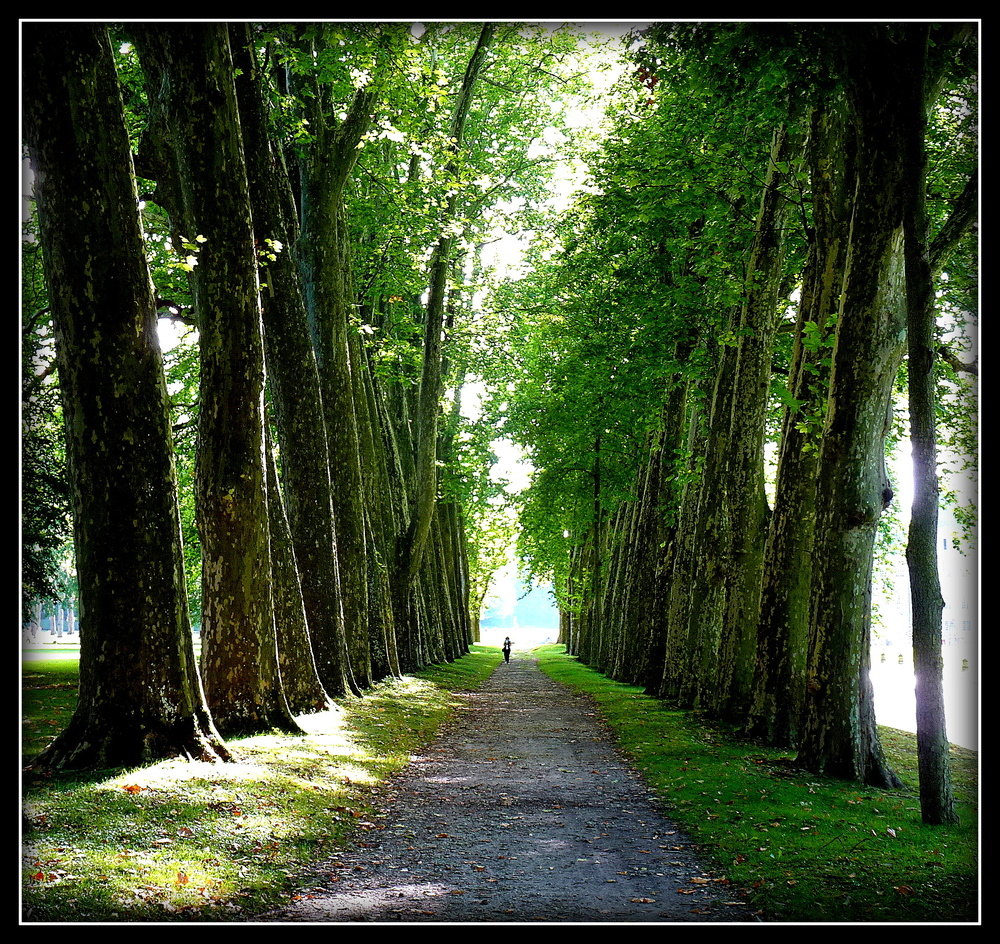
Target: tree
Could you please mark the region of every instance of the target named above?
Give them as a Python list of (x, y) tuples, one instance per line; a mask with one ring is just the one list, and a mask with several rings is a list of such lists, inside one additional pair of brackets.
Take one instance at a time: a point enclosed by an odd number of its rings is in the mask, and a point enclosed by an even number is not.
[[(443, 389), (441, 369), (446, 283), (450, 268), (454, 238), (445, 231), (437, 241), (429, 265), (429, 288), (424, 330), (423, 358), (415, 423), (415, 451), (413, 506), (409, 528), (402, 547), (402, 566), (407, 584), (412, 585), (417, 573), (429, 533), (437, 494), (437, 464), (438, 420)], [(452, 115), (450, 135), (455, 153), (460, 151), (476, 82), (483, 68), (495, 29), (494, 24), (484, 24), (463, 77)], [(444, 230), (455, 213), (457, 198), (456, 192), (449, 197), (445, 209)], [(453, 158), (446, 166), (445, 172), (454, 174), (455, 166)]]
[[(253, 30), (248, 25), (230, 25), (237, 75), (236, 82), (249, 186), (253, 194), (252, 209), (262, 281), (262, 314), (266, 366), (281, 451), (283, 494), (310, 649), (309, 660), (326, 690), (335, 696), (349, 691), (342, 597), (325, 420), (319, 374), (295, 251), (299, 230), (292, 188), (281, 148), (275, 138)], [(287, 666), (288, 671), (303, 673), (303, 666)], [(279, 644), (283, 670), (287, 654)]]
[(41, 243), (54, 326), (71, 478), (76, 563), (80, 586), (80, 684), (78, 706), (66, 730), (35, 760), (35, 767), (92, 767), (129, 766), (177, 754), (208, 760), (229, 757), (205, 705), (195, 664), (184, 584), (171, 440), (152, 289), (141, 238), (130, 150), (108, 36), (102, 25), (29, 23), (24, 25), (25, 133), (33, 161)]
[[(899, 781), (886, 766), (877, 740), (870, 682), (867, 675), (871, 543), (877, 518), (893, 496), (883, 468), (887, 424), (879, 415), (888, 410), (891, 391), (902, 358), (907, 325), (907, 300), (918, 296), (913, 248), (906, 274), (905, 231), (914, 232), (912, 193), (923, 186), (919, 156), (929, 92), (937, 83), (924, 67), (928, 38), (946, 46), (957, 31), (952, 26), (927, 30), (917, 23), (909, 26), (867, 26), (832, 32), (852, 124), (858, 170), (834, 352), (818, 480), (819, 507), (815, 542), (811, 648), (805, 724), (798, 758), (811, 769), (852, 777), (877, 785), (894, 785)], [(909, 368), (925, 370), (917, 356)]]
[(228, 35), (224, 24), (166, 24), (136, 27), (141, 60), (149, 82), (153, 117), (152, 128), (159, 161), (158, 185), (173, 222), (197, 262), (191, 283), (199, 328), (200, 392), (197, 491), (203, 574), (202, 671), (209, 706), (221, 731), (246, 735), (275, 726), (297, 730), (281, 686), (273, 612), (264, 451), (264, 362), (255, 242)]
[[(943, 692), (941, 615), (944, 606), (937, 563), (937, 518), (939, 501), (936, 431), (936, 325), (930, 231), (926, 197), (928, 160), (927, 147), (929, 112), (934, 102), (935, 83), (945, 68), (930, 58), (948, 54), (949, 43), (940, 43), (932, 53), (929, 28), (917, 35), (916, 72), (922, 81), (906, 104), (909, 132), (905, 155), (909, 184), (904, 219), (904, 243), (908, 353), (908, 390), (914, 477), (914, 493), (906, 552), (910, 580), (917, 719), (918, 761), (922, 820), (932, 824), (958, 822), (951, 790)], [(938, 265), (972, 220), (960, 199), (955, 211), (943, 227), (933, 255)], [(969, 34), (958, 34), (959, 45)]]

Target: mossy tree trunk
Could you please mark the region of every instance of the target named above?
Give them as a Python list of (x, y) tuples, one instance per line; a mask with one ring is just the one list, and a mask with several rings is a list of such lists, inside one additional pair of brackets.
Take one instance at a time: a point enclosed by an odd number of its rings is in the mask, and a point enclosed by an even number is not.
[(255, 243), (228, 34), (225, 24), (160, 24), (136, 27), (140, 55), (163, 148), (164, 173), (172, 178), (173, 205), (168, 207), (174, 223), (198, 255), (192, 285), (199, 330), (200, 400), (196, 489), (203, 560), (202, 671), (207, 699), (219, 729), (228, 734), (250, 734), (276, 726), (297, 730), (281, 686), (274, 624), (264, 457), (264, 372), (262, 328)]
[(186, 596), (167, 394), (156, 330), (156, 309), (142, 241), (130, 148), (108, 35), (100, 24), (26, 24), (24, 28), (25, 130), (36, 175), (35, 189), (63, 400), (72, 492), (76, 562), (80, 599), (80, 682), (78, 706), (67, 728), (36, 761), (36, 766), (79, 768), (132, 766), (175, 755), (207, 760), (229, 758), (204, 701), (194, 656)]

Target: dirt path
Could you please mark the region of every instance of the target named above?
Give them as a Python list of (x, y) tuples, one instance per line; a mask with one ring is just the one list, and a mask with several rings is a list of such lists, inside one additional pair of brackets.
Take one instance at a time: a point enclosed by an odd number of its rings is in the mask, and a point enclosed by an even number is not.
[(395, 780), (382, 800), (385, 828), (363, 833), (362, 844), (319, 869), (325, 881), (265, 920), (334, 922), (379, 921), (515, 922), (539, 920), (593, 922), (732, 922), (752, 920), (733, 889), (709, 871), (690, 842), (655, 810), (641, 781), (616, 753), (588, 700), (546, 677), (529, 657), (515, 655), (509, 665), (502, 664), (436, 741)]

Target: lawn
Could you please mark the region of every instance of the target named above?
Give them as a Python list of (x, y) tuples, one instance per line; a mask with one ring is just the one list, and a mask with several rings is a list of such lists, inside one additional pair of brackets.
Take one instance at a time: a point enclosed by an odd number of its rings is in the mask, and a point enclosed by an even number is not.
[(881, 727), (882, 744), (904, 787), (898, 790), (877, 790), (796, 769), (793, 752), (762, 748), (739, 739), (725, 726), (709, 723), (690, 712), (675, 711), (634, 687), (613, 682), (567, 656), (562, 645), (536, 649), (542, 669), (554, 678), (592, 696), (622, 748), (649, 783), (667, 814), (715, 859), (719, 879), (742, 888), (766, 920), (824, 922), (973, 922), (978, 920), (978, 753), (957, 747), (951, 749), (952, 778), (961, 824), (950, 827), (925, 825), (920, 821), (915, 734)]

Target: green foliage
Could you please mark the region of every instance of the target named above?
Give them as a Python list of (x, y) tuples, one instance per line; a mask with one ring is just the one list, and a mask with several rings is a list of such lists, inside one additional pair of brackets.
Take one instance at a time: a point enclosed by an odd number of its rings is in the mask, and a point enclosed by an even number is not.
[[(491, 391), (485, 409), (492, 423), (527, 450), (534, 472), (533, 483), (520, 500), (520, 554), (531, 574), (551, 579), (566, 568), (568, 549), (587, 535), (598, 507), (605, 516), (634, 494), (635, 479), (669, 391), (683, 387), (692, 400), (709, 396), (718, 346), (737, 341), (730, 319), (741, 302), (745, 278), (743, 259), (752, 229), (751, 207), (759, 195), (758, 171), (773, 129), (744, 110), (720, 114), (707, 88), (664, 81), (672, 66), (660, 62), (657, 81), (627, 72), (614, 91), (608, 134), (590, 159), (591, 178), (574, 203), (547, 226), (555, 235), (528, 250), (526, 273), (514, 283), (496, 286), (489, 301), (493, 339), (481, 369)], [(692, 475), (693, 464), (678, 457), (675, 480)]]
[(70, 501), (61, 405), (55, 361), (53, 329), (49, 315), (39, 245), (30, 238), (22, 242), (21, 442), (21, 579), (23, 616), (27, 618), (33, 601), (45, 599), (63, 599), (67, 592), (72, 570), (66, 563), (71, 536)]
[(201, 576), (201, 548), (197, 525), (195, 491), (195, 468), (197, 449), (197, 432), (199, 401), (199, 355), (196, 331), (180, 322), (173, 322), (171, 326), (177, 340), (164, 354), (164, 369), (169, 400), (170, 417), (174, 435), (174, 451), (185, 576), (191, 621), (195, 625), (200, 624), (202, 595)]

